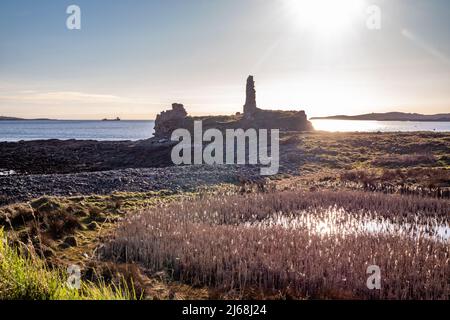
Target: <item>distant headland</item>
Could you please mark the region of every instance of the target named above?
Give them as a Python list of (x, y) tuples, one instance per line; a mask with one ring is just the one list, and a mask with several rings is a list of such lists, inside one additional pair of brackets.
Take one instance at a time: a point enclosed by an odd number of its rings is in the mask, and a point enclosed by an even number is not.
[(44, 118), (28, 119), (15, 117), (1, 116), (0, 117), (0, 121), (47, 121), (56, 120), (54, 119)]
[(450, 122), (450, 113), (437, 114), (431, 115), (427, 115), (415, 113), (391, 112), (385, 113), (374, 113), (358, 115), (353, 116), (343, 115), (339, 115), (323, 117), (314, 117), (310, 120), (326, 119), (331, 120), (360, 120), (383, 121), (418, 121), (441, 122)]

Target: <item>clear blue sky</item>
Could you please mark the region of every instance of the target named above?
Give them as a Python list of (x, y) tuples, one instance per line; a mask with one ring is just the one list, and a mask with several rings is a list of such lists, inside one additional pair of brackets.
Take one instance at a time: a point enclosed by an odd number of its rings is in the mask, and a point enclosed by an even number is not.
[[(292, 109), (305, 109), (309, 116), (390, 111), (394, 110), (427, 113), (450, 112), (450, 0), (341, 0), (360, 2), (359, 11), (336, 10), (333, 0), (281, 0), (48, 0), (1, 0), (0, 5), (0, 115), (70, 119), (94, 119), (119, 116), (125, 119), (150, 119), (173, 102), (184, 103), (192, 114), (226, 114), (240, 111), (244, 102), (244, 86), (247, 75), (253, 74), (256, 80), (258, 105), (263, 108)], [(367, 30), (365, 9), (370, 4), (377, 4), (381, 8), (382, 25), (379, 31)], [(81, 7), (81, 30), (67, 30), (66, 25), (66, 7), (72, 3)], [(310, 3), (321, 2), (320, 9)], [(342, 21), (352, 22), (343, 26)]]

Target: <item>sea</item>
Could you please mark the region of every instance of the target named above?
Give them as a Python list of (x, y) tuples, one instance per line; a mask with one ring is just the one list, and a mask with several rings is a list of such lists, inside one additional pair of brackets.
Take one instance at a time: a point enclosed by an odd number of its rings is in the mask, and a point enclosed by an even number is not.
[(139, 140), (151, 138), (154, 132), (155, 122), (150, 120), (129, 121), (125, 120), (117, 121), (55, 120), (15, 120), (13, 121), (5, 120), (0, 122), (0, 141), (4, 141), (13, 142), (20, 141), (56, 139), (65, 140), (73, 139), (82, 140), (114, 141), (131, 140)]
[[(151, 138), (154, 132), (155, 122), (151, 120), (127, 121), (129, 120), (115, 121), (41, 120), (19, 120), (11, 121), (0, 121), (0, 141), (5, 141), (12, 142), (19, 141), (55, 139), (67, 140), (69, 139), (111, 141), (131, 140), (133, 141)], [(312, 120), (313, 125), (316, 130), (335, 132), (402, 132), (420, 131), (441, 132), (450, 132), (450, 122), (421, 122), (399, 121), (369, 121), (347, 120)]]

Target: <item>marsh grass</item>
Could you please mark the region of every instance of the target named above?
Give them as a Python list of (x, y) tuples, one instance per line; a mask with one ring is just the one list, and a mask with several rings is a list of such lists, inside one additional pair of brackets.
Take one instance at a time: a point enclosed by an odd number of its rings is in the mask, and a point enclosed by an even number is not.
[[(139, 263), (152, 272), (167, 270), (173, 279), (195, 286), (207, 286), (225, 296), (232, 294), (241, 298), (347, 298), (370, 299), (448, 299), (450, 274), (449, 265), (449, 238), (437, 238), (439, 226), (449, 227), (449, 204), (448, 200), (355, 192), (316, 192), (286, 191), (272, 193), (210, 197), (166, 205), (155, 209), (142, 211), (124, 221), (112, 238), (99, 252), (103, 259), (121, 262)], [(382, 271), (382, 290), (369, 290), (366, 285), (367, 277), (366, 270), (369, 265), (379, 265)]]
[(345, 185), (353, 184), (359, 186), (364, 190), (388, 193), (395, 193), (407, 195), (418, 195), (430, 197), (450, 199), (450, 170), (443, 168), (410, 168), (408, 169), (392, 169), (370, 170), (351, 170), (345, 171), (340, 174), (340, 181)]

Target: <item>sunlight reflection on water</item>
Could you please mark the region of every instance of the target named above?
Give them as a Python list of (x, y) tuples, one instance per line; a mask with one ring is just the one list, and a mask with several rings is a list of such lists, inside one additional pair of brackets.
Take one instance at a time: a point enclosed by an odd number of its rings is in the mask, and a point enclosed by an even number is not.
[(332, 120), (319, 119), (311, 121), (316, 130), (334, 132), (351, 132), (355, 131), (364, 132), (392, 132), (403, 131), (401, 132), (424, 131), (450, 132), (450, 122), (424, 122), (402, 121), (374, 121), (352, 120)]
[(342, 209), (331, 208), (321, 212), (310, 212), (304, 211), (293, 214), (289, 214), (277, 213), (271, 217), (258, 222), (249, 222), (245, 224), (248, 227), (269, 228), (279, 226), (288, 229), (305, 229), (312, 233), (325, 236), (338, 234), (342, 236), (355, 235), (389, 235), (416, 238), (423, 237), (445, 242), (450, 240), (450, 225), (447, 223), (440, 223), (433, 219), (428, 219), (427, 221), (416, 219), (415, 223), (406, 222), (398, 223), (374, 214), (359, 214), (349, 213)]

